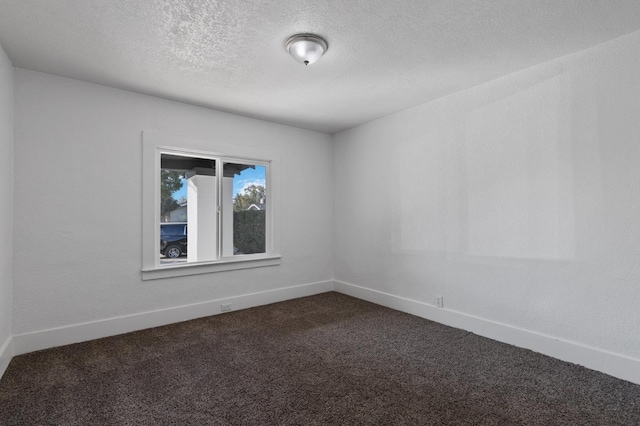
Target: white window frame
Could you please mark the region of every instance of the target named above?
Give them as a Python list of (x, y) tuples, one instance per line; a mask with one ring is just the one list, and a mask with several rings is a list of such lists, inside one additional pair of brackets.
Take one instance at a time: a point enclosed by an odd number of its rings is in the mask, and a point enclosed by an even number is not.
[[(143, 156), (142, 174), (142, 279), (147, 280), (218, 272), (279, 265), (281, 261), (279, 246), (279, 181), (279, 158), (271, 151), (248, 146), (222, 143), (147, 131), (144, 131), (142, 137)], [(218, 159), (220, 167), (224, 161), (267, 166), (267, 186), (269, 193), (266, 215), (266, 253), (223, 257), (221, 250), (219, 259), (210, 261), (194, 262), (165, 265), (160, 265), (160, 156), (164, 153)], [(218, 246), (222, 241), (222, 229), (219, 218)], [(221, 187), (222, 179), (218, 181)]]

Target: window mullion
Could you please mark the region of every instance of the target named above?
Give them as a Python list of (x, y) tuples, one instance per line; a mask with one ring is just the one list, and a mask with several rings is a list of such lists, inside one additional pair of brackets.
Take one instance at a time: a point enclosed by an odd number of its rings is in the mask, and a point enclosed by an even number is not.
[(224, 230), (222, 225), (224, 212), (223, 211), (223, 183), (224, 177), (223, 166), (224, 162), (222, 158), (216, 158), (216, 174), (218, 178), (217, 181), (217, 201), (216, 199), (217, 207), (217, 239), (218, 237), (217, 246), (217, 260), (223, 259), (223, 250)]

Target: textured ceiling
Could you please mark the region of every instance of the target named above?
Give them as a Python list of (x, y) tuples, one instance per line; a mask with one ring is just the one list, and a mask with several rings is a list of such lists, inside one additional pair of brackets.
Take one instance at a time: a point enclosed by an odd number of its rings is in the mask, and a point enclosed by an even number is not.
[[(0, 42), (15, 66), (149, 94), (285, 124), (332, 133), (627, 34), (640, 29), (640, 0), (290, 0), (0, 0)], [(283, 48), (288, 37), (298, 32), (313, 32), (325, 37), (330, 49), (318, 63), (306, 67), (295, 62)]]

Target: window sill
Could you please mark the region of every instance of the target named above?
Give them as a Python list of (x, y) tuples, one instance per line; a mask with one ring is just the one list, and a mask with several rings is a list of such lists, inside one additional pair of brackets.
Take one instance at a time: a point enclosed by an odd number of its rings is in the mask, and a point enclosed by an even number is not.
[(272, 266), (278, 266), (281, 262), (281, 256), (270, 256), (266, 257), (259, 257), (208, 262), (171, 265), (160, 267), (142, 269), (142, 280), (150, 280), (174, 277), (194, 275), (245, 269)]

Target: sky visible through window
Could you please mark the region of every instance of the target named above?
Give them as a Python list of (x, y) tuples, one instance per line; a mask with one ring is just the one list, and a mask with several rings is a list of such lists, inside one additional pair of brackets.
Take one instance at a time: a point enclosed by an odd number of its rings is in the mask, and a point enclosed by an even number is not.
[[(256, 166), (255, 169), (249, 168), (244, 170), (238, 175), (234, 176), (233, 191), (233, 197), (242, 192), (247, 187), (254, 185), (266, 186), (266, 166)], [(183, 185), (181, 189), (173, 193), (173, 198), (176, 200), (186, 199), (187, 195), (187, 185), (185, 179), (181, 179)]]

